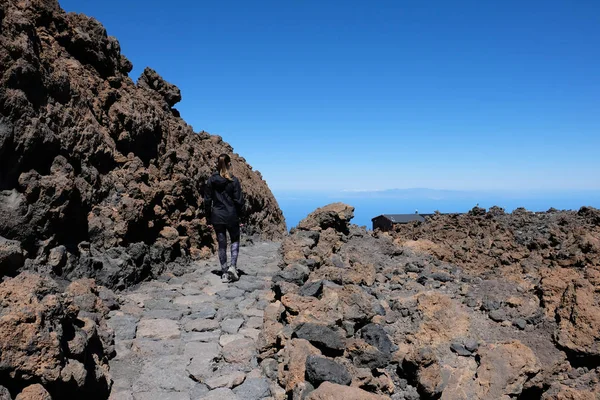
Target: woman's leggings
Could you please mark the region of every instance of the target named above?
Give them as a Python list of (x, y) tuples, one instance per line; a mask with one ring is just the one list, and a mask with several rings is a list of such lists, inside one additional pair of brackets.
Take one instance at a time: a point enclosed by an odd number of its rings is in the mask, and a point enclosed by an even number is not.
[(233, 225), (214, 225), (215, 230), (217, 235), (219, 260), (222, 268), (224, 269), (227, 264), (227, 232), (229, 232), (231, 243), (231, 266), (236, 268), (239, 251), (240, 231), (239, 224)]

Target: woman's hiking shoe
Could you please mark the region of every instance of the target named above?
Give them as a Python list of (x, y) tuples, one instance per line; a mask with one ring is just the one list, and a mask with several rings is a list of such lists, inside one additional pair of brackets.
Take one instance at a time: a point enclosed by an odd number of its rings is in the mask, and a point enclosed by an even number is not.
[(224, 283), (230, 283), (231, 281), (230, 275), (229, 272), (226, 271), (222, 273), (221, 280)]
[(237, 270), (235, 266), (230, 266), (227, 272), (231, 281), (235, 281), (239, 280), (239, 276)]

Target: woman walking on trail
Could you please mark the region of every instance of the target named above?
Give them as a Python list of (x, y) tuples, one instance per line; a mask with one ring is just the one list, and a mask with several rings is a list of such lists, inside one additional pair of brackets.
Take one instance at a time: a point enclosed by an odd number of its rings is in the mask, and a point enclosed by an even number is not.
[[(204, 200), (207, 222), (214, 227), (218, 242), (218, 251), (223, 283), (238, 279), (237, 262), (240, 240), (240, 219), (244, 205), (244, 201), (239, 180), (231, 172), (231, 160), (229, 155), (221, 154), (218, 158), (217, 169), (207, 181)], [(229, 266), (227, 263), (227, 232), (229, 232), (231, 244), (231, 261)]]

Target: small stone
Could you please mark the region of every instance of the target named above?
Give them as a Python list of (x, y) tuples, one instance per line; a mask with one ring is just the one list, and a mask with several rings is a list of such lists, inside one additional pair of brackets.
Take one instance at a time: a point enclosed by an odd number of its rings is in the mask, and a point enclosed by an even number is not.
[(214, 307), (210, 306), (206, 306), (196, 310), (191, 314), (187, 318), (194, 319), (210, 319), (214, 318), (217, 312)]
[(241, 400), (231, 389), (225, 388), (218, 388), (207, 393), (207, 394), (200, 398), (200, 400)]
[(526, 320), (522, 318), (519, 318), (514, 321), (513, 320), (513, 325), (520, 329), (520, 330), (524, 330), (526, 328), (527, 324)]
[(322, 292), (323, 285), (323, 281), (321, 280), (317, 280), (319, 281), (307, 281), (300, 289), (299, 294), (306, 297), (312, 296), (313, 297), (319, 297)]
[(205, 381), (207, 387), (212, 390), (218, 388), (225, 387), (230, 389), (234, 387), (238, 386), (244, 382), (246, 375), (242, 372), (237, 371), (230, 374), (223, 375), (216, 377), (210, 378)]
[(234, 363), (245, 364), (249, 363), (256, 354), (255, 344), (253, 340), (248, 338), (244, 338), (226, 344), (222, 350), (223, 357), (227, 362)]
[(225, 299), (233, 299), (244, 296), (245, 291), (234, 287), (231, 287), (227, 289), (219, 292), (218, 291), (217, 295)]
[(501, 307), (501, 303), (499, 301), (487, 299), (483, 301), (482, 308), (487, 311), (490, 311), (497, 310)]
[(185, 341), (190, 342), (196, 341), (201, 342), (217, 342), (221, 336), (221, 330), (214, 330), (216, 331), (196, 332), (187, 333), (183, 338)]
[(418, 273), (420, 272), (420, 268), (415, 265), (411, 263), (408, 263), (404, 268), (405, 271), (407, 272)]
[(341, 322), (344, 329), (346, 332), (346, 337), (348, 337), (349, 338), (354, 336), (355, 332), (355, 323), (351, 321), (347, 321), (345, 320)]
[(38, 384), (28, 386), (20, 393), (16, 396), (15, 400), (52, 400), (52, 398), (46, 389), (42, 385)]
[(276, 383), (272, 383), (270, 387), (271, 395), (273, 400), (287, 400), (288, 398), (286, 393), (284, 389), (277, 384)]
[(230, 343), (239, 340), (246, 338), (242, 335), (234, 334), (236, 335), (231, 335), (225, 334), (227, 335), (222, 335), (219, 340), (219, 344), (223, 347)]
[(478, 341), (474, 339), (468, 339), (464, 341), (464, 345), (466, 349), (467, 350), (471, 352), (476, 352), (479, 346), (479, 345)]
[(251, 317), (261, 317), (261, 319), (264, 315), (264, 311), (262, 310), (257, 309), (253, 308), (249, 308), (251, 309), (247, 309), (241, 310), (241, 313), (246, 316)]
[(0, 400), (12, 400), (12, 398), (8, 389), (3, 386), (0, 386)]
[(493, 321), (500, 322), (506, 320), (506, 314), (503, 310), (499, 309), (495, 309), (495, 310), (489, 312), (489, 316)]
[(277, 273), (273, 276), (272, 281), (275, 283), (280, 281), (284, 281), (288, 282), (293, 283), (300, 286), (304, 284), (310, 272), (309, 268), (303, 265), (299, 264), (294, 264), (286, 267), (282, 270)]
[(135, 338), (136, 334), (138, 318), (133, 316), (125, 315), (115, 315), (107, 321), (108, 325), (112, 328), (115, 334), (115, 340), (130, 340)]
[(248, 378), (244, 383), (233, 390), (240, 400), (254, 400), (263, 399), (270, 395), (270, 383), (267, 379), (263, 378)]
[(271, 358), (266, 358), (268, 359), (263, 360), (261, 364), (261, 367), (263, 372), (269, 379), (274, 380), (277, 378), (278, 372), (278, 365), (277, 361)]
[(263, 318), (259, 317), (250, 317), (246, 322), (246, 327), (252, 329), (258, 329), (262, 328), (263, 322)]
[(178, 339), (180, 336), (180, 331), (176, 321), (168, 319), (142, 319), (138, 324), (136, 336), (138, 338), (144, 338), (160, 340), (173, 339)]
[(144, 301), (144, 308), (147, 310), (172, 310), (179, 311), (179, 306), (166, 299), (152, 299)]
[(389, 354), (392, 352), (393, 344), (385, 331), (382, 326), (377, 324), (372, 323), (365, 326), (361, 329), (361, 337), (368, 343), (376, 347), (380, 351), (385, 354)]
[(463, 344), (457, 342), (453, 342), (450, 347), (452, 351), (459, 355), (460, 356), (471, 356), (471, 352), (468, 350), (466, 348)]
[(198, 382), (190, 392), (190, 396), (191, 400), (199, 399), (200, 398), (205, 395), (210, 391), (206, 385)]
[[(111, 393), (108, 400), (135, 400), (132, 393), (128, 390), (117, 390), (113, 387), (111, 391)], [(11, 400), (11, 396), (5, 399), (0, 396), (0, 400)]]
[(257, 342), (260, 334), (260, 330), (256, 329), (252, 329), (244, 328), (239, 331), (239, 334), (252, 339)]
[(305, 323), (295, 328), (294, 335), (299, 338), (308, 340), (312, 344), (318, 348), (323, 349), (337, 351), (344, 351), (344, 344), (343, 339), (340, 334), (334, 331), (330, 328), (326, 326), (312, 323)]
[(217, 321), (210, 319), (193, 319), (195, 320), (190, 320), (185, 323), (184, 329), (189, 332), (201, 332), (212, 331), (218, 329), (220, 325)]
[(307, 380), (316, 386), (320, 385), (323, 382), (327, 381), (343, 385), (349, 385), (352, 379), (347, 369), (334, 361), (324, 357), (313, 355), (308, 355), (306, 362), (306, 374)]
[(135, 339), (132, 344), (132, 352), (143, 357), (149, 356), (153, 357), (166, 355), (179, 354), (182, 348), (181, 341), (177, 339), (167, 340), (143, 339)]
[(136, 392), (133, 396), (133, 400), (152, 400), (156, 399), (167, 400), (191, 400), (189, 393), (167, 391), (163, 391), (153, 390), (154, 391), (142, 392)]
[(202, 381), (213, 375), (213, 367), (214, 361), (221, 355), (221, 350), (218, 344), (213, 342), (208, 343), (194, 342), (188, 342), (185, 347), (184, 355), (189, 359), (191, 358), (191, 361), (186, 370), (189, 375), (193, 376), (196, 381)]
[(213, 296), (206, 295), (202, 295), (184, 296), (180, 296), (173, 299), (173, 304), (190, 307), (191, 308), (195, 306), (202, 305), (206, 305), (204, 304), (213, 300)]
[(245, 276), (247, 275), (242, 275), (239, 281), (235, 282), (234, 285), (236, 287), (247, 292), (251, 292), (264, 289), (270, 285), (263, 280), (258, 279), (253, 277), (252, 278)]
[(171, 319), (177, 321), (181, 319), (184, 313), (182, 311), (172, 310), (159, 310), (153, 309), (151, 310), (146, 310), (143, 315), (144, 319)]
[(451, 275), (441, 272), (436, 272), (432, 274), (431, 273), (431, 278), (435, 280), (435, 281), (444, 282), (444, 283), (453, 281), (454, 279)]
[(240, 328), (244, 322), (244, 320), (240, 318), (236, 318), (234, 319), (228, 319), (224, 320), (221, 324), (221, 330), (227, 333), (233, 334), (237, 333)]
[(474, 298), (469, 298), (466, 303), (467, 306), (471, 308), (477, 308), (478, 306), (478, 301)]

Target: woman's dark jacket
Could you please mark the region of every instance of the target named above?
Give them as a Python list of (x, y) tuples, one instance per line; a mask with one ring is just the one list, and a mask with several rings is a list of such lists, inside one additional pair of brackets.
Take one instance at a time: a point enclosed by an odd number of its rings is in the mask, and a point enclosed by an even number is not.
[(239, 224), (244, 205), (244, 200), (239, 180), (235, 176), (230, 180), (224, 178), (216, 171), (207, 181), (205, 189), (204, 200), (206, 217), (208, 221), (214, 225), (234, 225)]

